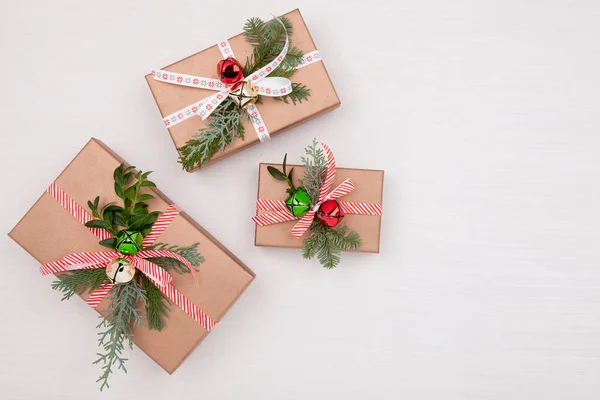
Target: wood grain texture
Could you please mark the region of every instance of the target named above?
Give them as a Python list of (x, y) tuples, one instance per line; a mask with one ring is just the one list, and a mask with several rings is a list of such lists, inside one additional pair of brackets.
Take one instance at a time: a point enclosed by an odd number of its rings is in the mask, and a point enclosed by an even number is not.
[[(600, 41), (600, 7), (597, 1), (472, 0), (409, 2), (386, 0), (364, 2), (300, 0), (291, 5), (281, 1), (237, 2), (230, 10), (211, 2), (132, 0), (30, 2), (3, 0), (0, 16), (0, 114), (3, 124), (0, 140), (0, 169), (4, 186), (0, 210), (0, 222), (6, 234), (90, 136), (98, 137), (139, 169), (155, 171), (153, 180), (181, 207), (254, 270), (257, 279), (218, 327), (171, 377), (137, 350), (130, 355), (129, 373), (116, 375), (109, 393), (99, 393), (94, 382), (99, 373), (94, 361), (97, 317), (81, 302), (60, 302), (60, 295), (50, 289), (51, 278), (40, 277), (30, 256), (6, 237), (1, 241), (0, 381), (3, 399), (130, 399), (145, 398), (265, 399), (556, 400), (594, 400), (600, 398), (600, 134)], [(143, 77), (152, 67), (169, 64), (238, 31), (245, 17), (284, 13), (298, 5), (344, 104), (337, 110), (208, 167), (203, 173), (185, 174), (174, 161), (176, 155)], [(278, 163), (285, 152), (295, 154), (315, 137), (334, 148), (338, 165), (386, 170), (380, 255), (345, 253), (342, 267), (328, 272), (291, 249), (255, 248), (253, 222), (258, 161)], [(71, 313), (82, 321), (67, 325)]]

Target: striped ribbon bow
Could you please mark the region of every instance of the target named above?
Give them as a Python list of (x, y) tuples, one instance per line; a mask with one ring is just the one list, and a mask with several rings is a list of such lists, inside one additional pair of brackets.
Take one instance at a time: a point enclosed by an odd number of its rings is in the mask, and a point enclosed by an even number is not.
[[(177, 124), (195, 115), (200, 116), (205, 121), (228, 96), (233, 85), (226, 85), (218, 79), (175, 73), (159, 69), (154, 69), (151, 74), (155, 80), (178, 85), (213, 90), (218, 92), (167, 116), (163, 120), (167, 127)], [(289, 79), (281, 77), (268, 77), (281, 63), (286, 56), (289, 48), (289, 38), (286, 30), (286, 39), (282, 50), (274, 60), (243, 80), (252, 86), (259, 95), (274, 97), (281, 97), (293, 92), (292, 84)], [(246, 110), (261, 142), (268, 140), (270, 136), (258, 109), (254, 104), (250, 104)], [(234, 56), (233, 51), (228, 41), (224, 40), (218, 46), (224, 59)], [(303, 62), (299, 67), (321, 59), (318, 54), (309, 54), (304, 57)], [(278, 22), (284, 26), (281, 20), (277, 18)]]
[[(116, 251), (84, 252), (69, 254), (60, 260), (44, 264), (40, 267), (41, 275), (47, 275), (71, 270), (82, 269), (104, 268), (116, 258), (122, 258), (127, 260), (136, 268), (150, 279), (162, 293), (208, 331), (209, 331), (217, 324), (171, 284), (172, 277), (166, 270), (146, 259), (152, 257), (168, 257), (176, 259), (183, 263), (190, 271), (196, 281), (196, 272), (194, 268), (185, 258), (178, 254), (170, 251), (148, 249), (179, 213), (178, 207), (171, 205), (159, 217), (154, 224), (149, 234), (143, 238), (143, 250), (132, 256), (124, 255)], [(83, 225), (94, 218), (63, 191), (56, 183), (52, 183), (46, 191)], [(114, 282), (108, 282), (97, 289), (87, 298), (86, 303), (95, 309), (113, 287)], [(99, 228), (87, 228), (101, 240), (109, 239), (113, 236), (107, 230)]]
[[(312, 206), (310, 210), (295, 224), (291, 231), (292, 235), (298, 239), (303, 235), (310, 226), (321, 204), (327, 200), (335, 200), (348, 194), (353, 191), (355, 187), (352, 179), (347, 179), (330, 192), (330, 190), (335, 179), (336, 169), (336, 164), (334, 156), (330, 148), (326, 144), (321, 143), (325, 151), (327, 159), (327, 163), (325, 171), (325, 180), (320, 189), (318, 202)], [(252, 219), (258, 226), (264, 226), (294, 220), (296, 219), (287, 208), (284, 201), (280, 200), (257, 199), (256, 206), (256, 210), (271, 211), (271, 212), (254, 216)], [(382, 204), (377, 204), (354, 202), (347, 202), (337, 201), (341, 208), (346, 214), (369, 215), (382, 215)]]

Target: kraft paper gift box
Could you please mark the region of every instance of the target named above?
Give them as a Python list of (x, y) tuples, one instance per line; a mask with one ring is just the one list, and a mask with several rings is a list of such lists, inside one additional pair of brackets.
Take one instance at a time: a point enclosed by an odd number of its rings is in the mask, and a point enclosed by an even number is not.
[[(276, 136), (286, 130), (340, 106), (340, 101), (328, 74), (323, 61), (318, 61), (297, 70), (291, 80), (304, 84), (310, 89), (311, 94), (307, 101), (294, 105), (281, 102), (265, 96), (261, 96), (261, 104), (256, 104), (271, 136)], [(151, 73), (145, 77), (163, 118), (215, 93), (206, 89), (176, 85), (154, 79)], [(162, 70), (182, 74), (216, 78), (215, 72), (218, 61), (224, 59), (216, 44), (208, 48), (184, 59), (162, 68)], [(298, 9), (297, 9), (284, 15), (293, 23), (292, 44), (302, 50), (304, 54), (318, 50)], [(176, 148), (180, 148), (198, 132), (209, 120), (203, 121), (199, 116), (194, 116), (167, 128)], [(224, 152), (218, 152), (205, 166), (260, 142), (256, 132), (251, 122), (247, 121), (243, 124), (245, 128), (245, 140), (235, 139), (232, 145), (225, 148)], [(242, 33), (228, 39), (237, 60), (241, 62), (252, 54), (252, 47), (246, 40)], [(230, 25), (235, 26), (235, 22), (227, 21)], [(215, 42), (221, 38), (214, 38)], [(240, 25), (246, 21), (240, 21)]]
[[(158, 238), (158, 242), (188, 246), (199, 241), (198, 251), (206, 259), (199, 267), (196, 284), (190, 274), (173, 274), (173, 285), (217, 323), (221, 319), (254, 278), (254, 274), (237, 258), (197, 223), (182, 211)], [(19, 244), (41, 264), (58, 260), (71, 253), (87, 251), (105, 251), (109, 249), (98, 244), (98, 238), (68, 212), (51, 196), (45, 192), (8, 235)], [(102, 203), (119, 200), (114, 191), (113, 171), (124, 161), (100, 141), (92, 138), (54, 182), (66, 193), (89, 212), (86, 203), (99, 195)], [(151, 331), (144, 327), (133, 328), (135, 344), (169, 373), (173, 373), (209, 333), (176, 305), (171, 304), (165, 327), (162, 331)], [(147, 202), (151, 211), (164, 211), (172, 202), (156, 188), (146, 188), (156, 198)], [(106, 310), (110, 301), (106, 298), (98, 305), (97, 310)], [(28, 268), (39, 268), (39, 264), (32, 261)], [(72, 323), (72, 317), (65, 316), (64, 323)], [(56, 296), (56, 307), (60, 306), (59, 296)]]
[[(333, 188), (349, 178), (353, 179), (356, 189), (339, 199), (345, 202), (354, 202), (378, 204), (382, 204), (383, 194), (384, 171), (380, 170), (354, 169), (337, 167)], [(310, 235), (310, 229), (306, 231), (300, 239), (296, 239), (290, 232), (298, 220), (255, 227), (255, 246), (294, 248), (302, 248), (304, 239)], [(381, 215), (364, 215), (346, 214), (343, 221), (350, 229), (356, 231), (361, 237), (361, 245), (357, 252), (379, 253), (380, 245), (380, 237)], [(274, 164), (260, 163), (259, 168), (257, 199), (285, 200), (289, 195), (285, 192), (288, 187), (286, 182), (276, 180), (269, 174), (267, 167), (272, 166), (278, 169), (282, 168), (282, 164)], [(299, 165), (288, 165), (288, 172), (293, 166), (294, 170), (294, 184), (299, 187), (299, 180), (304, 176), (304, 167)], [(267, 211), (257, 210), (257, 215), (269, 212)]]

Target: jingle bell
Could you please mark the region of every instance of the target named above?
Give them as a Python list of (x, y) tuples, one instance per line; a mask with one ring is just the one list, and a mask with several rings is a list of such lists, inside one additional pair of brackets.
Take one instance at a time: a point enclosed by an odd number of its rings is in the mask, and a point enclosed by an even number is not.
[(258, 99), (258, 95), (251, 83), (246, 81), (242, 81), (235, 84), (231, 89), (228, 95), (235, 103), (239, 108), (244, 108), (251, 104), (255, 103)]
[(114, 283), (125, 283), (130, 282), (134, 278), (135, 274), (135, 267), (131, 265), (127, 259), (122, 258), (118, 258), (110, 262), (106, 268), (106, 274), (110, 280)]
[(233, 57), (229, 57), (219, 61), (217, 67), (217, 73), (219, 76), (221, 81), (227, 85), (235, 83), (243, 79), (243, 68), (239, 62)]
[(300, 218), (306, 214), (310, 209), (311, 200), (309, 194), (302, 188), (297, 188), (293, 193), (285, 202), (286, 206), (294, 217)]
[(334, 227), (342, 220), (344, 216), (344, 212), (337, 201), (333, 200), (325, 200), (321, 205), (318, 210), (316, 214), (317, 219), (325, 225), (329, 227)]
[(116, 250), (123, 254), (128, 255), (134, 255), (138, 253), (142, 248), (143, 238), (142, 234), (139, 232), (128, 230), (123, 230), (117, 234), (117, 241)]

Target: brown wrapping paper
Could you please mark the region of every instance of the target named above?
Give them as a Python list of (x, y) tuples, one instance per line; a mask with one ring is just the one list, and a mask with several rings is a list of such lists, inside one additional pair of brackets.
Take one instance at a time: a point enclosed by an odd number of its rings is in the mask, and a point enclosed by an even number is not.
[[(332, 189), (348, 178), (352, 178), (355, 184), (355, 190), (339, 199), (340, 201), (382, 204), (384, 171), (359, 169), (337, 168), (335, 180)], [(299, 240), (291, 235), (291, 230), (298, 220), (264, 226), (256, 226), (255, 233), (255, 246), (262, 246), (296, 248), (302, 248), (304, 239), (310, 235), (310, 228)], [(349, 228), (359, 233), (362, 242), (361, 247), (356, 251), (371, 253), (379, 253), (381, 216), (361, 215), (346, 214), (343, 221)], [(267, 167), (271, 165), (281, 170), (283, 165), (261, 163), (259, 167), (258, 190), (257, 198), (277, 200), (285, 200), (289, 195), (285, 192), (288, 187), (286, 182), (276, 180), (269, 174)], [(294, 184), (298, 185), (304, 174), (304, 166), (288, 165), (287, 170), (294, 168)], [(259, 210), (256, 215), (268, 212)]]
[[(292, 82), (304, 83), (311, 91), (311, 95), (307, 101), (294, 105), (281, 102), (265, 96), (261, 97), (262, 103), (257, 106), (272, 137), (292, 127), (340, 106), (340, 101), (322, 60), (300, 69), (292, 77)], [(145, 77), (162, 116), (169, 115), (215, 93), (210, 90), (181, 86), (155, 80), (150, 74)], [(214, 45), (189, 57), (163, 68), (163, 70), (199, 76), (216, 78), (216, 64), (223, 58), (218, 48)], [(305, 24), (300, 11), (297, 9), (285, 15), (293, 24), (292, 44), (302, 50), (305, 54), (317, 49)], [(203, 127), (208, 120), (204, 121), (199, 117), (192, 117), (168, 129), (176, 148), (181, 147)], [(260, 142), (251, 122), (245, 121), (245, 140), (237, 139), (223, 152), (217, 153), (207, 165)], [(243, 33), (228, 39), (237, 59), (244, 64), (246, 57), (252, 55), (252, 46), (247, 43)], [(221, 38), (215, 38), (215, 43)], [(241, 25), (246, 21), (240, 21)]]
[[(185, 246), (199, 241), (198, 250), (207, 260), (199, 266), (198, 280), (195, 284), (191, 274), (178, 275), (174, 272), (172, 284), (213, 319), (218, 322), (252, 281), (255, 275), (238, 259), (206, 231), (182, 211), (156, 241)], [(50, 195), (45, 192), (8, 235), (17, 242), (41, 264), (57, 260), (71, 253), (86, 251), (109, 251), (98, 244), (98, 238), (72, 216)], [(99, 194), (102, 204), (112, 201), (121, 201), (114, 192), (113, 170), (124, 161), (100, 141), (92, 138), (55, 181), (64, 191), (89, 212), (86, 205), (88, 200), (92, 200)], [(169, 373), (173, 373), (184, 360), (207, 335), (207, 331), (175, 305), (171, 304), (171, 310), (164, 329), (160, 332), (148, 330), (142, 327), (134, 328), (134, 343)], [(147, 190), (157, 198), (148, 202), (151, 210), (164, 211), (172, 202), (156, 188)], [(103, 310), (107, 308), (109, 300), (105, 298), (96, 309)], [(31, 268), (38, 268), (38, 264), (32, 263)]]

